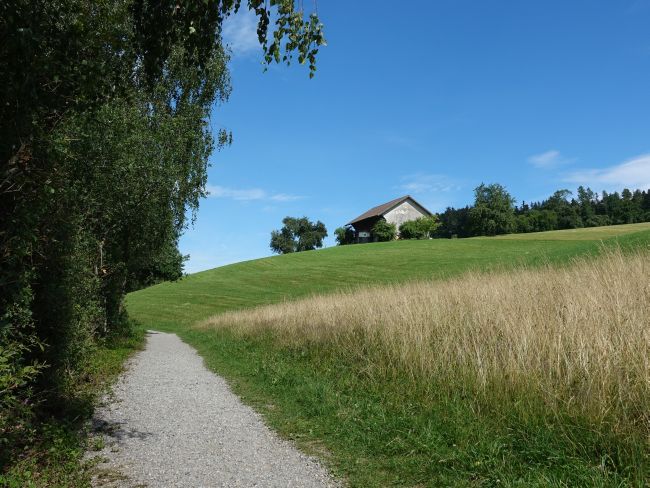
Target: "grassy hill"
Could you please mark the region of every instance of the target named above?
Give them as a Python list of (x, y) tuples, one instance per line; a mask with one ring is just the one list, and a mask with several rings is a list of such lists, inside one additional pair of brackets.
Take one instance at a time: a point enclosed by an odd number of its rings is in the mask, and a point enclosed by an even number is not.
[(148, 328), (162, 330), (188, 326), (217, 313), (273, 303), (347, 288), (422, 279), (443, 279), (470, 270), (483, 270), (549, 263), (562, 263), (582, 254), (597, 252), (602, 245), (611, 245), (617, 242), (624, 246), (650, 240), (650, 223), (625, 225), (479, 238), (448, 240), (404, 241), (335, 247), (316, 251), (272, 257), (233, 264), (190, 275), (177, 282), (161, 284), (130, 294), (127, 299), (127, 307), (131, 316)]
[[(248, 261), (193, 274), (175, 283), (163, 283), (127, 296), (129, 314), (147, 328), (174, 332), (200, 352), (209, 367), (226, 378), (235, 392), (256, 409), (277, 432), (323, 460), (352, 487), (395, 486), (647, 486), (650, 451), (647, 406), (650, 401), (650, 371), (647, 367), (650, 290), (646, 285), (650, 223), (460, 240), (404, 241), (348, 246)], [(602, 253), (617, 246), (631, 253)], [(496, 270), (495, 275), (463, 272)]]

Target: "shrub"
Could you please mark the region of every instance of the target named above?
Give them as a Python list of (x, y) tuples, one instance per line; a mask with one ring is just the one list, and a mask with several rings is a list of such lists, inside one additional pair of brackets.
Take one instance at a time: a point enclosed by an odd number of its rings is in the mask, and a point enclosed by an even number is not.
[(400, 233), (399, 237), (402, 239), (426, 239), (430, 238), (438, 227), (439, 223), (437, 216), (431, 216), (421, 217), (417, 219), (404, 222), (399, 229)]
[(402, 223), (399, 229), (400, 234), (399, 235), (400, 239), (422, 239), (423, 237), (419, 226), (416, 220), (412, 220)]
[(422, 238), (431, 238), (439, 226), (440, 224), (439, 219), (437, 215), (431, 215), (417, 219), (418, 225), (424, 237)]
[(354, 243), (354, 233), (353, 229), (349, 226), (344, 226), (346, 227), (341, 227), (337, 228), (334, 232), (337, 243), (337, 245), (346, 245)]
[(397, 229), (395, 225), (386, 221), (382, 219), (375, 224), (372, 229), (372, 233), (375, 239), (376, 240), (381, 242), (384, 241), (390, 241), (395, 239), (397, 234)]

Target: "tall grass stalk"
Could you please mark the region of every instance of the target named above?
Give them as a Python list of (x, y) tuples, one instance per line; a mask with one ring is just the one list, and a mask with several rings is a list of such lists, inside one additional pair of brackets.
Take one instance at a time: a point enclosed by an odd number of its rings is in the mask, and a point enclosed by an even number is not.
[(439, 394), (441, 387), (449, 393), (466, 395), (471, 400), (497, 411), (507, 405), (517, 405), (520, 412), (541, 411), (559, 417), (578, 416), (600, 433), (622, 435), (632, 434), (646, 444), (650, 438), (650, 256), (646, 250), (630, 254), (615, 250), (606, 252), (597, 259), (582, 259), (565, 268), (547, 267), (486, 274), (469, 274), (443, 282), (419, 282), (338, 293), (215, 316), (198, 326), (208, 328), (227, 328), (242, 334), (271, 334), (284, 345), (302, 347), (315, 346), (324, 347), (347, 360), (362, 364), (363, 372), (373, 378), (398, 378)]

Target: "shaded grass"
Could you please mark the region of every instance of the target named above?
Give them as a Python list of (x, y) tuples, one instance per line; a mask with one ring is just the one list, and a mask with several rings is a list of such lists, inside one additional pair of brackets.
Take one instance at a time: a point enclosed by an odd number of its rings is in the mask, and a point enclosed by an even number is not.
[(134, 329), (105, 339), (99, 343), (96, 349), (89, 355), (86, 365), (82, 368), (83, 374), (70, 379), (59, 397), (42, 406), (34, 423), (25, 430), (25, 436), (21, 445), (10, 446), (10, 452), (3, 453), (3, 464), (0, 468), (0, 486), (15, 487), (75, 487), (90, 486), (90, 475), (83, 460), (87, 439), (86, 425), (92, 414), (95, 403), (122, 371), (127, 358), (144, 345), (144, 330)]

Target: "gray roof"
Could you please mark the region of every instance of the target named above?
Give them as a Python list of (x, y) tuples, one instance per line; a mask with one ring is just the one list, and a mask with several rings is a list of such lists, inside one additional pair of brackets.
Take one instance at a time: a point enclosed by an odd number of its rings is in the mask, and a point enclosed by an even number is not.
[(362, 214), (358, 217), (348, 223), (347, 225), (351, 225), (370, 218), (383, 216), (391, 210), (407, 200), (410, 200), (423, 210), (426, 214), (431, 215), (430, 211), (413, 199), (409, 194), (405, 196), (401, 197), (390, 201), (372, 208)]

